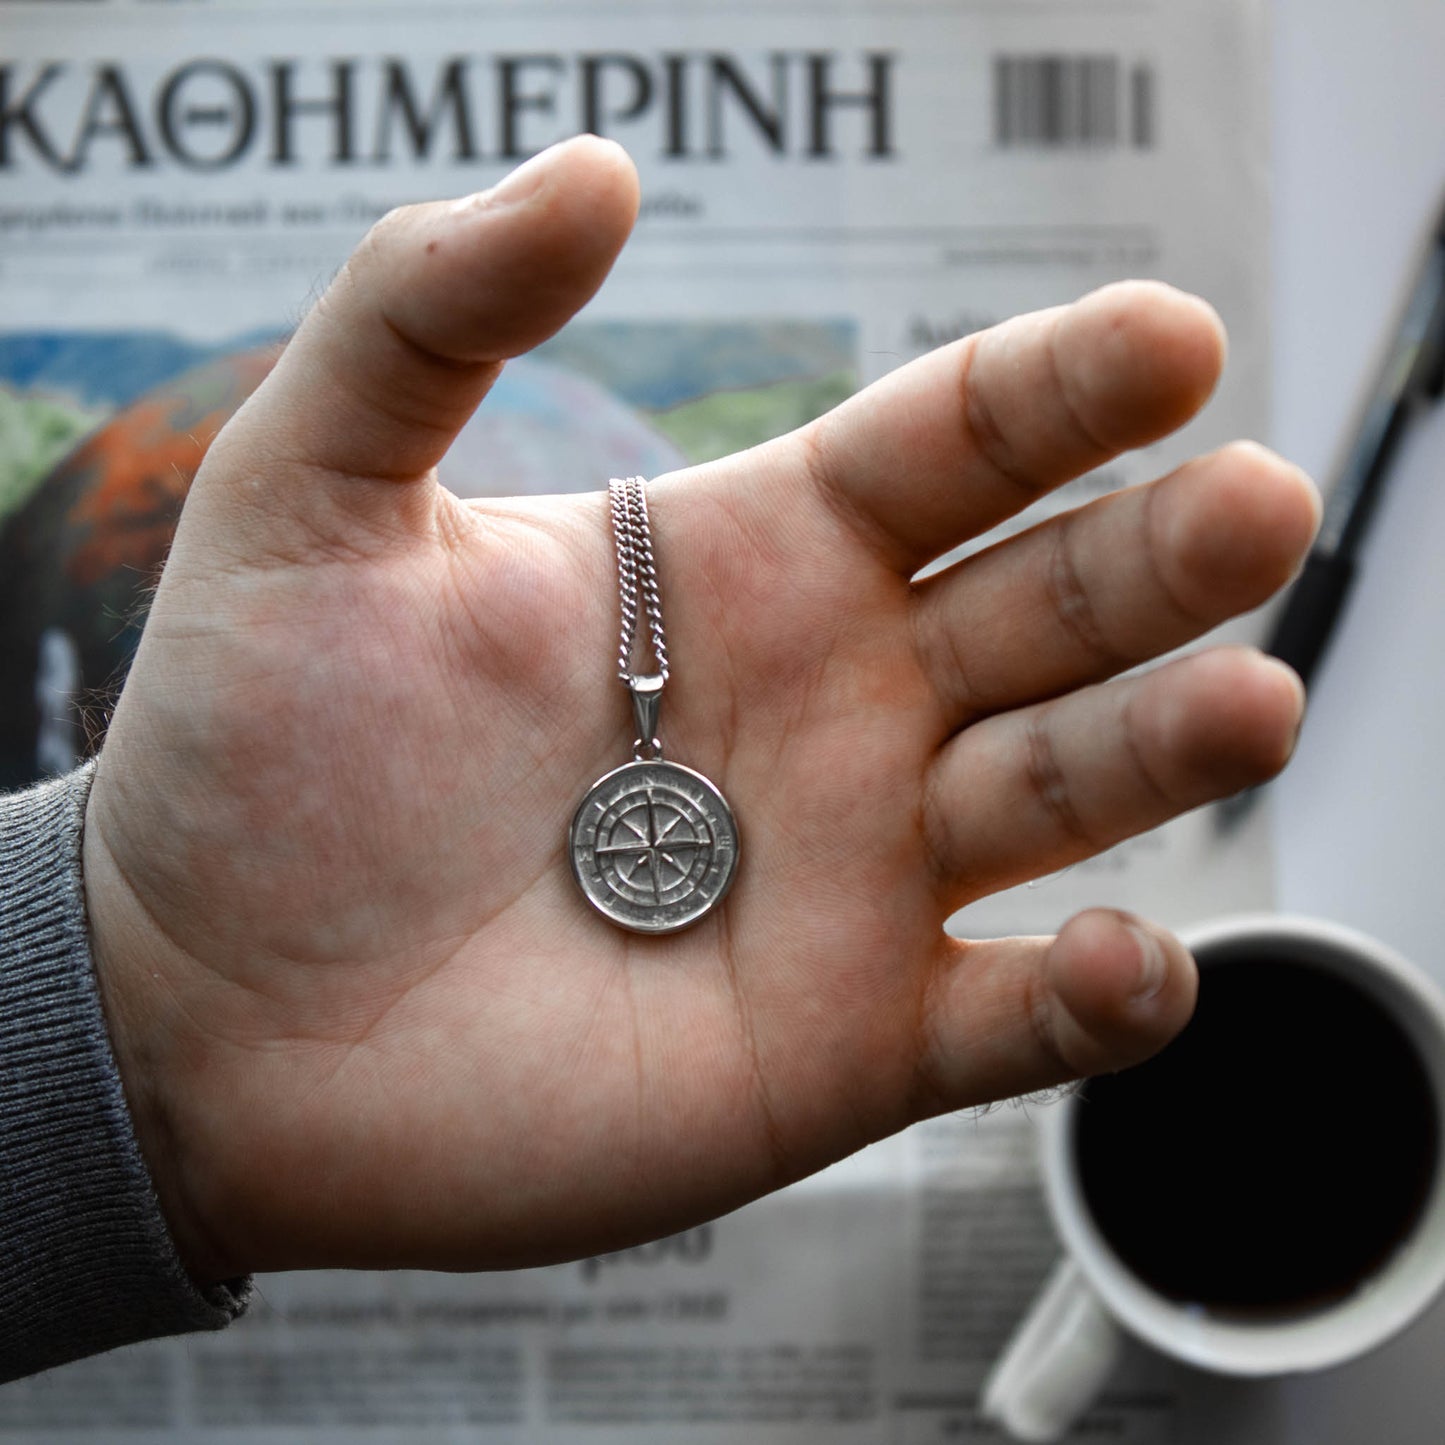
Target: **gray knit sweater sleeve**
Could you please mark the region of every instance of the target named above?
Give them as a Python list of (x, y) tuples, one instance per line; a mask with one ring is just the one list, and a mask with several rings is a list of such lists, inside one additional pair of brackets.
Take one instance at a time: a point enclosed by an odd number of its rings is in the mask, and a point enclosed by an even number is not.
[(106, 1029), (89, 952), (80, 862), (80, 839), (92, 768), (86, 767), (62, 779), (0, 799), (0, 1381), (145, 1338), (222, 1327), (242, 1311), (249, 1292), (248, 1282), (200, 1289), (189, 1280), (172, 1244), (135, 1138)]

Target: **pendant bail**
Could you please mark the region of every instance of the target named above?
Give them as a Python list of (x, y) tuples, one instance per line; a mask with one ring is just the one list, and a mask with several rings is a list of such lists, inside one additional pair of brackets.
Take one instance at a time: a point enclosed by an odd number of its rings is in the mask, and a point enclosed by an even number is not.
[(658, 727), (664, 679), (660, 674), (643, 675), (631, 674), (627, 680), (637, 729), (637, 745), (641, 748), (656, 748), (660, 752), (660, 745), (658, 741)]

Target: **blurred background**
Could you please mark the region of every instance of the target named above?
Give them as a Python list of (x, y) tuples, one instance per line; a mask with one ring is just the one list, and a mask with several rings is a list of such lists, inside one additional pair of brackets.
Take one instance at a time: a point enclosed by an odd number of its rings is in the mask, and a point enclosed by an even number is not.
[[(1393, 320), (1408, 271), (1445, 196), (1445, 7), (1434, 0), (1391, 0), (1371, 8), (1319, 0), (1273, 0), (1274, 284), (1274, 445), (1324, 480), (1357, 412), (1362, 388)], [(1315, 683), (1296, 759), (1275, 787), (1279, 906), (1352, 924), (1395, 946), (1445, 986), (1441, 860), (1445, 850), (1445, 729), (1445, 406), (1422, 415), (1392, 475), (1368, 540), (1351, 603)], [(1220, 1390), (1217, 1417), (1201, 1413), (1201, 1430), (1232, 1441), (1288, 1440), (1293, 1445), (1436, 1445), (1445, 1435), (1445, 1307), (1439, 1304), (1415, 1328), (1368, 1360), (1301, 1381)]]

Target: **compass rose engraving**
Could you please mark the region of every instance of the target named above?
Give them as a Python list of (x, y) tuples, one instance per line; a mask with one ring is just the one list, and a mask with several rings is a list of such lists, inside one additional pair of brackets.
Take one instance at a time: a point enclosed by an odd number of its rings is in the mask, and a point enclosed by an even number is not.
[(573, 821), (570, 838), (574, 873), (588, 900), (613, 922), (639, 932), (663, 933), (689, 926), (719, 901), (731, 883), (737, 859), (736, 827), (728, 806), (711, 782), (688, 768), (659, 760), (631, 762), (600, 779), (584, 798)]

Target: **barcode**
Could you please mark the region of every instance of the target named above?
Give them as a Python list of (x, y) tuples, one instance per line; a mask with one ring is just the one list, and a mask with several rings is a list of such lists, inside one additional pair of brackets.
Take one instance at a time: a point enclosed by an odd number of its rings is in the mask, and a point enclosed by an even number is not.
[(1152, 147), (1155, 135), (1155, 88), (1152, 68), (1143, 62), (1126, 65), (1117, 55), (1036, 54), (1032, 55), (995, 55), (993, 63), (994, 97), (994, 141), (998, 146), (1056, 148)]

